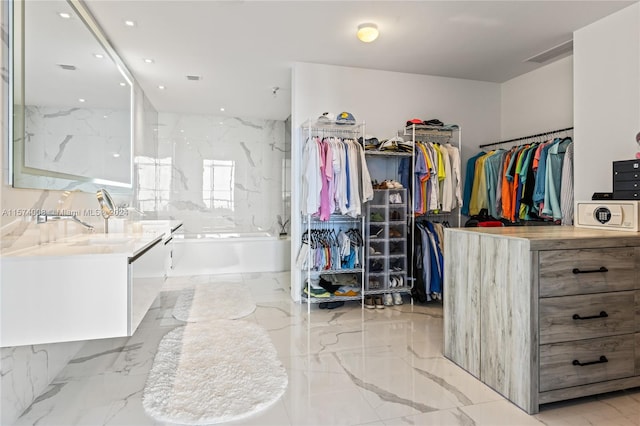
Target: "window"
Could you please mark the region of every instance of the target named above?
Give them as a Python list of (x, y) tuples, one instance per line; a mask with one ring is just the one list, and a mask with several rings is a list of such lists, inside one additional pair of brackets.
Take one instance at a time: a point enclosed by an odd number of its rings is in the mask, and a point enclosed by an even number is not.
[(164, 210), (168, 207), (169, 201), (171, 178), (171, 170), (172, 162), (171, 158), (156, 159), (144, 156), (135, 157), (138, 190), (137, 191), (137, 207), (144, 212), (151, 211), (151, 212)]
[(203, 201), (206, 206), (211, 209), (222, 208), (234, 211), (234, 176), (235, 162), (231, 160), (203, 160)]

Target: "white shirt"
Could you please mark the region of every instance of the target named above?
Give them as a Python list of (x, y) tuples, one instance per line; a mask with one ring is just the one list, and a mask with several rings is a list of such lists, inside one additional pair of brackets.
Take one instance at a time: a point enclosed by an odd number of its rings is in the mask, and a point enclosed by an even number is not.
[(447, 149), (449, 154), (449, 158), (451, 165), (451, 169), (453, 181), (453, 185), (455, 196), (454, 202), (452, 208), (458, 207), (462, 206), (461, 179), (461, 162), (459, 149), (457, 148), (448, 143), (443, 146)]
[(303, 159), (302, 164), (304, 168), (302, 176), (302, 214), (314, 214), (318, 212), (320, 205), (320, 193), (322, 186), (322, 180), (320, 170), (319, 148), (316, 138), (310, 138), (305, 145), (303, 153)]

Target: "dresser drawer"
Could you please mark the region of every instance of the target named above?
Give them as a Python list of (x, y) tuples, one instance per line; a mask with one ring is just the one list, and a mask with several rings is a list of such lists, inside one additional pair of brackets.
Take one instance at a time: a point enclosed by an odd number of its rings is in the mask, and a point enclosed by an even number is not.
[(539, 251), (539, 291), (540, 297), (546, 297), (628, 290), (634, 289), (636, 280), (634, 248), (628, 247), (616, 248), (572, 250)]
[(640, 190), (640, 180), (635, 180), (637, 181), (624, 181), (614, 182), (614, 192), (619, 191), (629, 190), (632, 191), (638, 191), (639, 188)]
[(635, 336), (635, 373), (636, 375), (640, 375), (640, 333), (636, 333)]
[(601, 337), (617, 334), (626, 334), (635, 332), (635, 297), (637, 292), (631, 291), (610, 293), (569, 296), (540, 299), (539, 304), (539, 322), (540, 344), (560, 342)]
[(561, 343), (548, 344), (540, 346), (540, 381), (539, 388), (540, 392), (633, 376), (636, 370), (637, 359), (634, 362), (634, 347), (637, 336), (629, 334), (626, 335)]
[(614, 172), (613, 180), (614, 184), (614, 188), (618, 182), (640, 180), (640, 170), (636, 169), (635, 171), (617, 172), (619, 171)]
[(640, 290), (637, 290), (635, 296), (635, 330), (636, 332), (640, 332)]
[(614, 174), (617, 172), (629, 172), (636, 171), (640, 170), (640, 161), (636, 159), (631, 160), (613, 161), (613, 168)]
[(616, 200), (640, 200), (640, 191), (636, 190), (614, 190), (613, 193), (613, 199)]

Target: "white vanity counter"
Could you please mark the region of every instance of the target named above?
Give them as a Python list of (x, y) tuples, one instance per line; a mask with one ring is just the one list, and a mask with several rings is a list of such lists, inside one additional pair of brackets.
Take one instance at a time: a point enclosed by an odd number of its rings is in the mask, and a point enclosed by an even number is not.
[(150, 221), (151, 223), (140, 222), (140, 233), (83, 234), (62, 238), (50, 243), (4, 252), (1, 257), (0, 314), (0, 343), (1, 347), (126, 336), (132, 335), (160, 290), (166, 274), (166, 259), (170, 249), (171, 233), (182, 223), (174, 221)]
[(2, 256), (3, 261), (9, 258), (20, 257), (20, 258), (46, 256), (69, 256), (112, 255), (130, 257), (134, 257), (155, 242), (164, 237), (164, 232), (148, 232), (141, 234), (111, 233), (107, 234), (94, 233), (78, 235), (60, 239), (54, 242), (24, 248), (12, 251), (4, 252)]

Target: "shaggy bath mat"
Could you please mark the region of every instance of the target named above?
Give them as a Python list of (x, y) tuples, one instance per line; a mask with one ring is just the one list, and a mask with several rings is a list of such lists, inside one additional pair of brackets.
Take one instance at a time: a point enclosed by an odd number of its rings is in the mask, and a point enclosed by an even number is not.
[(237, 319), (249, 315), (256, 309), (256, 305), (249, 291), (241, 286), (239, 283), (213, 283), (200, 285), (182, 291), (178, 297), (172, 313), (173, 317), (179, 320), (190, 322), (195, 322), (212, 320), (217, 319)]
[(247, 417), (270, 406), (280, 398), (286, 389), (288, 381), (287, 374), (267, 333), (256, 324), (244, 321), (216, 320), (202, 323), (187, 324), (168, 333), (161, 341), (144, 389), (142, 400), (145, 411), (155, 419), (164, 422), (193, 425), (204, 425), (232, 421)]

